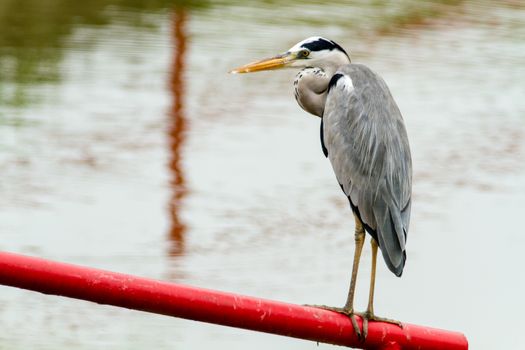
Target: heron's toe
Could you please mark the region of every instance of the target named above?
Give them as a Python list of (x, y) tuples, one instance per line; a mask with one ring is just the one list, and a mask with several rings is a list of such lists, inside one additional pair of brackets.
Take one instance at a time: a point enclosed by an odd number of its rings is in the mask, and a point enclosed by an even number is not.
[(342, 314), (346, 316), (350, 319), (355, 332), (358, 338), (363, 340), (367, 337), (365, 335), (363, 338), (363, 334), (359, 327), (355, 316), (358, 313), (355, 313), (352, 309), (348, 308), (335, 307), (323, 305), (305, 305), (308, 306), (315, 307), (335, 312)]
[(361, 317), (363, 321), (363, 326), (362, 339), (365, 340), (368, 334), (368, 327), (369, 321), (372, 322), (382, 322), (394, 324), (400, 327), (401, 328), (403, 328), (403, 324), (399, 321), (387, 318), (380, 317), (368, 311), (361, 313), (354, 313), (357, 315)]

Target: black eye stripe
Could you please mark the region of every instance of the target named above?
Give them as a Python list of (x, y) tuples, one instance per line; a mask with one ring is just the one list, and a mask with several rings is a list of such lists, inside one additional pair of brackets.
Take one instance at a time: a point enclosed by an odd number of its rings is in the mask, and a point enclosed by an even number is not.
[(348, 56), (348, 55), (344, 49), (336, 43), (322, 38), (317, 39), (317, 40), (301, 45), (301, 47), (307, 49), (311, 51), (332, 50), (336, 49), (342, 52), (346, 55)]

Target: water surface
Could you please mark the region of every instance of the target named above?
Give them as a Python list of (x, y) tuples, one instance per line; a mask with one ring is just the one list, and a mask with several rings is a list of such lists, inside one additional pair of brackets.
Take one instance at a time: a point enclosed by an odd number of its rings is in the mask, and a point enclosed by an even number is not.
[[(465, 332), (473, 349), (521, 348), (517, 334), (525, 325), (521, 316), (525, 289), (520, 251), (525, 242), (520, 223), (525, 201), (525, 104), (524, 100), (525, 10), (518, 2), (402, 1), (394, 5), (381, 2), (260, 2), (249, 6), (242, 2), (195, 3), (178, 6), (166, 1), (92, 1), (85, 5), (2, 0), (0, 10), (0, 249), (166, 280), (297, 303), (342, 304), (348, 288), (353, 250), (353, 217), (319, 144), (319, 120), (306, 114), (294, 102), (292, 90), (293, 70), (234, 76), (225, 73), (234, 66), (286, 50), (304, 37), (323, 34), (349, 50), (354, 62), (365, 63), (384, 76), (406, 120), (414, 161), (414, 200), (406, 269), (400, 280), (381, 264), (378, 271), (376, 313), (409, 322)], [(0, 293), (0, 349), (112, 348), (259, 348), (316, 349), (315, 343), (197, 323), (3, 287)], [(366, 306), (370, 251), (366, 245), (356, 303), (360, 309)]]

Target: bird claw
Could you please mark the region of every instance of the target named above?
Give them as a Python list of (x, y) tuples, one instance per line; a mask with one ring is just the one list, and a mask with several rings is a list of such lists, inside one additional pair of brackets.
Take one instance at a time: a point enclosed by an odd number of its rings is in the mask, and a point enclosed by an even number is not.
[[(382, 322), (394, 324), (403, 329), (403, 324), (399, 321), (391, 319), (381, 317), (377, 316), (370, 311), (360, 312), (354, 312), (353, 310), (339, 307), (335, 307), (323, 305), (304, 305), (307, 306), (314, 307), (323, 309), (339, 313), (344, 315), (350, 318), (352, 325), (357, 336), (359, 340), (364, 341), (366, 340), (368, 333), (368, 326), (369, 322)], [(355, 315), (361, 317), (363, 323), (362, 330), (359, 328)]]
[(357, 315), (361, 317), (363, 321), (362, 341), (363, 340), (365, 340), (368, 334), (368, 325), (369, 321), (374, 322), (382, 322), (394, 324), (400, 327), (400, 328), (404, 328), (401, 322), (396, 320), (380, 317), (375, 315), (371, 312), (370, 311), (366, 311), (362, 313), (354, 313)]
[(361, 315), (352, 311), (354, 310), (339, 307), (335, 307), (323, 305), (304, 305), (307, 306), (314, 307), (323, 309), (339, 313), (344, 315), (350, 318), (354, 331), (359, 339), (363, 341), (366, 339), (366, 336), (363, 336), (363, 334), (359, 328), (355, 315)]

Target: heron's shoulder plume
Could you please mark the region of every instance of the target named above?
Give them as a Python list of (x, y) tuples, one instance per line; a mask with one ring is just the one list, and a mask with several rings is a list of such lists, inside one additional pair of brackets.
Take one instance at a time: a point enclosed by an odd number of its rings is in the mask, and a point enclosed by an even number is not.
[(332, 89), (337, 86), (339, 82), (342, 82), (342, 88), (348, 93), (352, 91), (354, 89), (352, 80), (350, 76), (339, 72), (338, 72), (332, 76), (328, 85), (327, 92), (329, 93), (331, 89)]
[(327, 92), (330, 92), (331, 88), (332, 88), (336, 85), (338, 80), (343, 77), (343, 74), (339, 73), (337, 73), (333, 75), (328, 85)]

